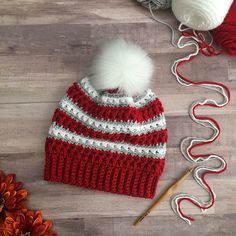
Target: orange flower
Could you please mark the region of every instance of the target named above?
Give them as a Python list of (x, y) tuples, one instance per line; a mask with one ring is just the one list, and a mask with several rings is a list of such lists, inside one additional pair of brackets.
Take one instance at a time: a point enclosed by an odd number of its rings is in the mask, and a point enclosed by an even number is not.
[(24, 206), (26, 195), (27, 197), (27, 191), (24, 189), (22, 189), (22, 183), (20, 182), (14, 182), (15, 175), (14, 174), (10, 174), (6, 176), (4, 175), (3, 171), (0, 170), (0, 226), (6, 216), (12, 216), (18, 211), (22, 210)]
[(52, 231), (51, 232), (52, 226), (52, 222), (48, 220), (44, 221), (43, 221), (42, 217), (42, 213), (39, 211), (34, 212), (23, 208), (22, 212), (18, 212), (15, 217), (6, 217), (3, 227), (3, 235), (6, 236), (57, 236), (57, 234)]

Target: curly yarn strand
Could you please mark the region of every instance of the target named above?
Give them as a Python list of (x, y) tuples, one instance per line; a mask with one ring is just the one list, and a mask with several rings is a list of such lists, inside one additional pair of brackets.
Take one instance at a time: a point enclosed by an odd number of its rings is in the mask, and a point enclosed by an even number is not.
[[(185, 215), (181, 209), (181, 203), (184, 201), (188, 201), (200, 208), (203, 212), (213, 206), (216, 196), (211, 186), (206, 181), (205, 177), (210, 174), (219, 174), (226, 170), (227, 164), (223, 157), (216, 154), (203, 154), (193, 155), (192, 150), (199, 146), (203, 146), (213, 142), (220, 136), (220, 127), (216, 120), (210, 117), (196, 115), (195, 111), (199, 107), (204, 107), (202, 106), (210, 107), (221, 108), (227, 105), (230, 100), (230, 92), (227, 86), (223, 84), (209, 81), (195, 82), (184, 77), (179, 71), (179, 66), (192, 60), (201, 52), (205, 56), (211, 57), (216, 56), (222, 53), (222, 51), (216, 51), (212, 45), (213, 39), (209, 32), (202, 33), (188, 27), (185, 27), (183, 23), (179, 24), (178, 30), (181, 34), (176, 43), (175, 40), (175, 29), (169, 24), (159, 19), (154, 14), (150, 5), (149, 8), (152, 18), (156, 21), (169, 27), (172, 33), (171, 40), (172, 45), (177, 48), (184, 48), (188, 46), (192, 46), (196, 49), (188, 55), (175, 61), (174, 62), (171, 68), (171, 72), (175, 77), (178, 83), (185, 87), (195, 86), (199, 86), (218, 93), (224, 98), (220, 103), (213, 99), (207, 99), (196, 101), (192, 104), (189, 110), (189, 114), (191, 119), (198, 124), (206, 128), (209, 128), (213, 130), (213, 134), (209, 138), (197, 137), (187, 137), (181, 142), (180, 149), (182, 154), (186, 160), (193, 164), (198, 164), (198, 166), (194, 168), (193, 177), (198, 184), (209, 194), (209, 200), (204, 201), (188, 193), (179, 193), (173, 196), (171, 202), (171, 206), (176, 215), (190, 225), (191, 225), (191, 221), (195, 221), (192, 217)], [(211, 167), (204, 164), (214, 160), (218, 161), (219, 165)]]
[[(213, 134), (209, 138), (195, 137), (186, 137), (181, 143), (180, 148), (181, 152), (185, 159), (194, 164), (203, 164), (210, 161), (215, 160), (219, 162), (219, 165), (215, 167), (211, 167), (204, 165), (200, 165), (195, 168), (193, 172), (193, 177), (198, 184), (209, 193), (209, 198), (206, 202), (190, 194), (184, 193), (180, 193), (172, 197), (171, 206), (176, 215), (190, 225), (194, 219), (184, 214), (181, 209), (181, 202), (188, 201), (198, 207), (203, 211), (207, 210), (214, 204), (216, 195), (205, 179), (208, 174), (220, 174), (227, 168), (227, 164), (223, 157), (215, 154), (200, 154), (196, 155), (192, 154), (192, 150), (197, 147), (212, 143), (220, 136), (220, 127), (216, 120), (210, 117), (196, 115), (195, 111), (198, 107), (205, 106), (209, 106), (219, 108), (226, 106), (230, 100), (230, 91), (225, 85), (215, 82), (194, 82), (184, 77), (179, 71), (179, 67), (180, 65), (192, 60), (201, 52), (206, 56), (214, 56), (219, 54), (211, 47), (212, 39), (209, 44), (202, 42), (204, 38), (198, 33), (193, 30), (192, 34), (188, 32), (185, 36), (181, 36), (177, 44), (180, 47), (184, 47), (188, 45), (192, 45), (196, 48), (193, 53), (175, 61), (171, 69), (173, 74), (181, 85), (186, 86), (198, 86), (218, 92), (223, 98), (223, 102), (218, 102), (212, 99), (206, 99), (194, 102), (189, 110), (189, 114), (192, 120), (203, 127), (213, 129)], [(187, 36), (190, 40), (185, 43), (181, 43)], [(184, 31), (180, 26), (180, 30)]]

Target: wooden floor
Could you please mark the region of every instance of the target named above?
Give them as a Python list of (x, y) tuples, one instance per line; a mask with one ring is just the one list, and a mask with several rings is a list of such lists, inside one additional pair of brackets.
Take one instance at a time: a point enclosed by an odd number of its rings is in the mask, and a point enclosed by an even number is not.
[[(178, 236), (189, 235), (215, 236), (236, 235), (236, 131), (236, 58), (225, 56), (209, 58), (201, 57), (183, 68), (183, 72), (191, 78), (197, 81), (204, 79), (226, 83), (230, 87), (232, 95), (232, 103), (224, 109), (201, 110), (201, 113), (209, 114), (219, 121), (222, 128), (222, 135), (216, 143), (204, 148), (204, 152), (213, 152), (223, 155), (228, 162), (229, 169), (221, 175), (208, 178), (217, 195), (216, 205), (204, 214), (190, 204), (184, 204), (184, 211), (194, 216), (196, 220), (191, 227), (177, 218), (173, 213), (168, 202), (161, 204), (159, 208), (138, 227), (134, 228), (132, 224), (135, 218), (150, 204), (150, 200), (135, 198), (88, 190), (61, 184), (48, 183), (43, 180), (44, 152), (44, 143), (54, 110), (69, 85), (85, 76), (97, 46), (106, 39), (118, 37), (134, 40), (149, 52), (155, 63), (155, 76), (153, 88), (163, 102), (166, 112), (169, 135), (168, 151), (166, 158), (166, 168), (159, 184), (157, 195), (179, 176), (189, 165), (180, 154), (179, 147), (180, 140), (187, 135), (206, 136), (210, 135), (210, 131), (192, 123), (188, 116), (187, 109), (192, 101), (200, 98), (213, 97), (220, 99), (215, 93), (198, 88), (186, 88), (180, 86), (170, 72), (171, 62), (193, 49), (177, 50), (170, 45), (170, 31), (164, 26), (156, 23), (150, 19), (148, 11), (138, 5), (132, 0), (49, 0), (2, 0), (0, 6), (0, 166), (6, 173), (15, 172), (19, 180), (23, 180), (30, 193), (29, 199), (31, 208), (42, 210), (45, 217), (54, 220), (55, 229), (60, 236), (119, 236), (174, 235)], [(191, 178), (179, 189), (203, 198), (207, 196)], [(176, 22), (169, 11), (159, 13), (159, 16), (176, 25)]]

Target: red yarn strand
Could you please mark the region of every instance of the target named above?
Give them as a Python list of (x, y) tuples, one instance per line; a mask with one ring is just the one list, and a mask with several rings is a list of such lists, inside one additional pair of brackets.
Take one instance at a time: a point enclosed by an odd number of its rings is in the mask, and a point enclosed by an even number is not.
[[(204, 157), (208, 157), (214, 154), (198, 154), (196, 155), (192, 154), (193, 149), (197, 147), (206, 145), (212, 143), (219, 137), (220, 133), (220, 126), (216, 120), (210, 117), (204, 116), (196, 115), (196, 111), (198, 107), (210, 106), (211, 107), (221, 108), (225, 106), (229, 103), (230, 99), (230, 92), (227, 86), (223, 84), (216, 82), (206, 81), (196, 82), (186, 78), (180, 73), (179, 68), (182, 65), (190, 61), (195, 60), (193, 59), (197, 56), (192, 56), (187, 60), (181, 61), (177, 63), (176, 70), (177, 74), (180, 78), (186, 82), (196, 85), (217, 85), (223, 87), (226, 92), (228, 97), (228, 101), (225, 105), (221, 106), (217, 106), (216, 104), (207, 103), (203, 105), (202, 105), (198, 103), (197, 104), (193, 106), (191, 111), (193, 115), (196, 119), (202, 120), (206, 120), (210, 121), (216, 126), (219, 131), (219, 133), (212, 140), (205, 142), (200, 142), (191, 146), (189, 150), (189, 154), (194, 158)], [(214, 193), (213, 192), (211, 188), (206, 181), (205, 177), (209, 174), (219, 174), (225, 171), (227, 167), (227, 163), (225, 166), (226, 167), (221, 170), (217, 171), (207, 171), (202, 174), (201, 178), (203, 182), (207, 187), (212, 200), (211, 204), (206, 207), (203, 206), (194, 201), (189, 198), (185, 197), (179, 198), (177, 202), (179, 211), (182, 216), (187, 219), (194, 222), (194, 218), (188, 216), (183, 213), (181, 209), (181, 202), (184, 201), (188, 201), (190, 202), (201, 209), (208, 209), (214, 205), (215, 199)], [(204, 43), (200, 43), (199, 48), (200, 46), (200, 51), (206, 56), (215, 56), (220, 54), (221, 53), (217, 53), (213, 47), (208, 45), (205, 41)], [(188, 32), (184, 32), (183, 34), (185, 37), (189, 37), (193, 36), (192, 34)], [(235, 13), (236, 11), (236, 3), (235, 5)], [(223, 160), (224, 160), (223, 157), (219, 157)]]

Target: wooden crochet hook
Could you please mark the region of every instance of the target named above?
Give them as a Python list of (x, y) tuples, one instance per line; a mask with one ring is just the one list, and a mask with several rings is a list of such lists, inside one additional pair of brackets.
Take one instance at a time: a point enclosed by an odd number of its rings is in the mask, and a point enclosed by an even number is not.
[(136, 226), (143, 221), (145, 217), (149, 215), (158, 205), (172, 195), (173, 193), (184, 181), (192, 172), (194, 168), (191, 168), (181, 177), (168, 188), (160, 197), (156, 199), (146, 211), (139, 217), (137, 219), (134, 223), (134, 226)]

